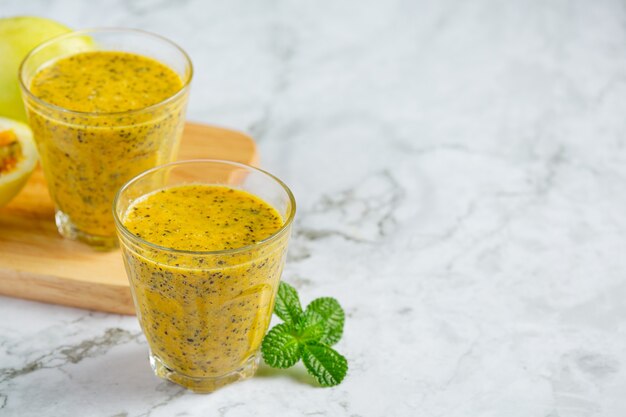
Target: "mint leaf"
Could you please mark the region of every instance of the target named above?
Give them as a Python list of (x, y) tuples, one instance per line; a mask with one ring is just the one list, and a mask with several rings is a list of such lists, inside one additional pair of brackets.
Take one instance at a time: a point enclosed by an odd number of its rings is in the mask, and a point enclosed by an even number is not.
[(286, 323), (295, 323), (303, 313), (297, 292), (292, 286), (283, 282), (280, 282), (275, 302), (274, 313)]
[(261, 350), (264, 360), (269, 366), (277, 368), (287, 368), (292, 366), (302, 359), (307, 370), (321, 386), (328, 387), (338, 385), (347, 375), (348, 366), (346, 358), (329, 346), (336, 343), (342, 337), (345, 318), (345, 313), (335, 298), (325, 297), (316, 299), (303, 311), (296, 289), (288, 284), (281, 282), (278, 289), (275, 304), (274, 313), (284, 321), (271, 329), (265, 336), (262, 343)]
[(288, 368), (297, 363), (300, 358), (300, 344), (291, 325), (283, 323), (275, 326), (270, 330), (264, 338), (261, 348), (263, 359), (269, 366), (277, 368)]
[(294, 325), (295, 332), (300, 343), (317, 342), (326, 334), (326, 327), (322, 316), (314, 310), (306, 310)]
[(348, 367), (346, 358), (341, 355), (330, 347), (324, 344), (316, 342), (312, 342), (304, 345), (302, 348), (302, 357), (304, 364), (308, 371), (318, 382), (322, 386), (327, 387), (339, 384), (344, 378), (347, 372)]
[(319, 341), (326, 344), (331, 345), (335, 344), (340, 340), (343, 333), (343, 329), (345, 318), (345, 313), (336, 299), (328, 297), (324, 297), (322, 298), (318, 298), (311, 302), (307, 307), (306, 312), (313, 311), (318, 313), (322, 318), (325, 325), (325, 334)]

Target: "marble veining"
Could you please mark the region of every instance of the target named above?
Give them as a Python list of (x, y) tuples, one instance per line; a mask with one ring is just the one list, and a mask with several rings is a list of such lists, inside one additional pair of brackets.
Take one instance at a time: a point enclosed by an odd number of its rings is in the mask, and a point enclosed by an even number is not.
[(105, 2), (0, 0), (0, 15), (33, 14), (56, 18), (74, 27), (125, 26), (155, 31), (178, 42), (191, 54), (195, 67), (188, 119), (242, 129), (257, 138), (264, 167), (289, 183), (297, 197), (299, 210), (283, 278), (299, 288), (305, 303), (319, 296), (336, 296), (347, 309), (346, 333), (337, 348), (349, 358), (350, 372), (343, 384), (331, 389), (316, 388), (301, 366), (281, 372), (262, 366), (255, 378), (202, 397), (153, 377), (147, 361), (147, 345), (135, 319), (4, 298), (0, 305), (0, 416), (316, 416), (621, 417), (626, 415), (626, 256), (626, 34), (626, 6), (618, 0), (497, 1), (423, 0), (356, 1), (116, 0)]

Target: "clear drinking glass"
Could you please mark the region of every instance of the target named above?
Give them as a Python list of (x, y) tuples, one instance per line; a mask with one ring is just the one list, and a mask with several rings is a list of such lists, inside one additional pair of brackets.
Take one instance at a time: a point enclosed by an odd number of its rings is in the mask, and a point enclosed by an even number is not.
[[(110, 208), (115, 193), (125, 182), (139, 173), (155, 166), (170, 162), (175, 159), (184, 125), (184, 117), (193, 69), (188, 55), (174, 43), (160, 36), (137, 30), (119, 29), (95, 29), (75, 32), (60, 36), (42, 44), (29, 53), (20, 67), (20, 81), (27, 114), (36, 141), (49, 191), (56, 207), (56, 223), (61, 236), (80, 240), (102, 250), (117, 246), (114, 223)], [(79, 53), (94, 51), (106, 51), (127, 52), (151, 58), (175, 71), (181, 77), (182, 89), (158, 103), (140, 109), (118, 112), (80, 112), (57, 106), (38, 98), (31, 90), (32, 81), (38, 71), (58, 59)], [(66, 91), (70, 98), (72, 91)]]
[[(134, 178), (123, 186), (117, 194), (113, 204), (114, 217), (138, 318), (150, 347), (150, 362), (155, 374), (198, 392), (210, 392), (228, 383), (252, 376), (258, 367), (260, 345), (269, 325), (279, 281), (283, 267), (292, 223), (295, 213), (295, 200), (287, 186), (275, 177), (256, 168), (233, 162), (214, 160), (197, 160), (176, 162), (152, 169)], [(283, 226), (270, 237), (249, 246), (221, 251), (195, 251), (177, 250), (150, 243), (129, 231), (124, 225), (124, 215), (135, 201), (156, 190), (183, 184), (224, 185), (249, 192), (274, 207), (284, 219)]]

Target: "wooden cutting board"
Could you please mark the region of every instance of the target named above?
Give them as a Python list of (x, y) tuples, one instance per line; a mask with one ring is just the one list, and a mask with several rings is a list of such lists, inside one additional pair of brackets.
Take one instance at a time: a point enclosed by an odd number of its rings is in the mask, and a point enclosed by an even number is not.
[[(54, 220), (54, 207), (48, 193), (41, 169), (37, 168), (24, 189), (10, 204), (0, 209), (0, 294), (10, 296), (95, 310), (125, 314), (134, 314), (134, 308), (125, 271), (119, 250), (104, 253), (95, 251), (84, 244), (64, 239), (57, 232)], [(181, 145), (179, 159), (209, 158), (231, 160), (253, 165), (257, 164), (258, 157), (254, 141), (243, 133), (211, 126), (188, 123), (185, 128)]]

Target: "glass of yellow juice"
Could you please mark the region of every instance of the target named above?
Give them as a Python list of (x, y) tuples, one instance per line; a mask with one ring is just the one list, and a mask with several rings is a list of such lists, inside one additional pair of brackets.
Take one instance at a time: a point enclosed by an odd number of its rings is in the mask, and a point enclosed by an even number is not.
[(113, 204), (113, 213), (138, 318), (150, 348), (150, 362), (156, 375), (198, 392), (210, 392), (226, 384), (252, 376), (258, 367), (260, 345), (270, 322), (296, 207), (294, 198), (288, 187), (274, 176), (258, 169), (239, 163), (215, 160), (197, 160), (176, 162), (149, 170), (132, 179), (119, 190)]
[(176, 157), (182, 133), (190, 83), (193, 71), (189, 56), (174, 43), (160, 36), (137, 30), (119, 29), (97, 29), (75, 32), (57, 37), (38, 46), (23, 60), (19, 75), (25, 107), (38, 149), (49, 192), (56, 207), (55, 219), (58, 230), (65, 237), (82, 241), (96, 248), (109, 249), (118, 244), (110, 207), (115, 193), (126, 181), (147, 169), (173, 161)]

